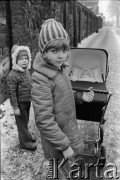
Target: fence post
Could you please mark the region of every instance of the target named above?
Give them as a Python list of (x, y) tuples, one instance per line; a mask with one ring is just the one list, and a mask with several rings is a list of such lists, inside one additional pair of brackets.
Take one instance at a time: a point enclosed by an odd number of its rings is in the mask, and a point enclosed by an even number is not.
[(74, 40), (73, 45), (75, 47), (77, 47), (78, 43), (78, 29), (77, 16), (77, 1), (75, 0), (73, 0), (73, 19), (74, 33), (74, 38), (73, 42)]
[(86, 37), (88, 37), (88, 31), (89, 25), (88, 16), (88, 12), (86, 12), (86, 17), (87, 15), (86, 22)]
[(81, 43), (81, 39), (82, 29), (82, 9), (83, 8), (79, 7), (79, 24), (78, 22), (79, 26), (78, 30), (79, 32), (78, 33), (78, 37), (79, 43)]
[(8, 42), (9, 51), (10, 63), (10, 70), (12, 68), (12, 64), (11, 53), (11, 49), (13, 44), (12, 31), (11, 15), (11, 13), (10, 0), (5, 1), (6, 5), (5, 3), (6, 11), (6, 18), (7, 32), (7, 37), (6, 38)]
[(65, 0), (64, 3), (64, 9), (63, 14), (64, 12), (64, 19), (63, 17), (64, 24), (63, 22), (64, 26), (64, 27), (66, 30), (66, 32), (68, 27), (67, 26), (67, 22), (68, 12), (67, 1)]

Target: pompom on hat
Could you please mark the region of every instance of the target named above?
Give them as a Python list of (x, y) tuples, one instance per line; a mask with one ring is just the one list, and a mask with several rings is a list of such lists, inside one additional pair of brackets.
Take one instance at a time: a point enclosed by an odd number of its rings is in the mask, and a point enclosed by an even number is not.
[(40, 53), (44, 54), (43, 53), (47, 45), (52, 41), (58, 39), (62, 39), (66, 40), (69, 44), (70, 40), (70, 39), (68, 34), (62, 25), (62, 24), (58, 22), (54, 19), (50, 19), (46, 20), (43, 24), (40, 32), (39, 35), (38, 41)]
[(11, 52), (12, 60), (13, 67), (11, 68), (16, 69), (17, 65), (17, 61), (20, 57), (25, 55), (28, 56), (29, 62), (28, 69), (32, 68), (31, 67), (31, 55), (30, 50), (28, 46), (23, 46), (13, 45)]

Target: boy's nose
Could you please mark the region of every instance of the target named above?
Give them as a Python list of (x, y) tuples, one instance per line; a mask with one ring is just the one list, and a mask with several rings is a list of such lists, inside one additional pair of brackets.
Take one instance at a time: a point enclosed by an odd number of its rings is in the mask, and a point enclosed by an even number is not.
[(58, 54), (58, 57), (61, 58), (65, 55), (64, 54), (61, 50)]
[(24, 57), (23, 61), (27, 61), (26, 57), (25, 59)]

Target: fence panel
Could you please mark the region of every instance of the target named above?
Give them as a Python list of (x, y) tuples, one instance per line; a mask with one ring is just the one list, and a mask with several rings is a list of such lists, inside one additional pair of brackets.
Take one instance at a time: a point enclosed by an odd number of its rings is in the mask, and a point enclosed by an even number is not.
[[(24, 45), (29, 46), (31, 51), (32, 57), (32, 65), (36, 54), (39, 50), (38, 47), (38, 37), (40, 29), (42, 24), (45, 20), (50, 18), (54, 18), (63, 24), (64, 27), (67, 31), (70, 37), (70, 42), (71, 47), (76, 47), (79, 42), (89, 35), (93, 33), (102, 26), (102, 17), (96, 17), (94, 13), (93, 13), (83, 5), (76, 0), (62, 0), (64, 1), (58, 0), (54, 1), (48, 0), (35, 0), (37, 1), (32, 0), (24, 1), (18, 0), (16, 1), (1, 1), (0, 12), (0, 92), (2, 99), (0, 97), (0, 103), (5, 99), (6, 93), (6, 83), (5, 78), (12, 66), (11, 57), (11, 48), (13, 44)], [(31, 69), (31, 73), (34, 71)], [(7, 57), (7, 62), (6, 60)]]

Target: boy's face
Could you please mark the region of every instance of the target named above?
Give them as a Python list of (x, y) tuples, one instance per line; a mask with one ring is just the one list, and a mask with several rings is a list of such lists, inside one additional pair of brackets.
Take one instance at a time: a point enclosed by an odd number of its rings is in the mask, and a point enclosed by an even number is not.
[(17, 64), (24, 69), (28, 66), (29, 61), (28, 56), (24, 55), (22, 56), (18, 59), (18, 60)]
[(60, 49), (52, 48), (50, 49), (46, 52), (44, 53), (47, 58), (48, 58), (48, 62), (49, 62), (56, 67), (60, 67), (66, 60), (67, 58), (68, 50)]

